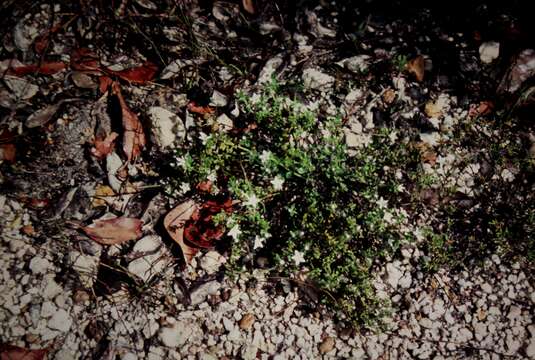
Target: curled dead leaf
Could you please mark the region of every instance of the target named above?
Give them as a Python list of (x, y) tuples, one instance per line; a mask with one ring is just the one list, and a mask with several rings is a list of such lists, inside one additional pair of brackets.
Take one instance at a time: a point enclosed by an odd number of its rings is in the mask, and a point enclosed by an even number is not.
[(94, 197), (93, 195), (92, 206), (95, 207), (104, 206), (107, 204), (106, 199), (110, 197), (113, 197), (115, 194), (113, 190), (110, 186), (106, 185), (100, 185), (96, 187)]
[(408, 61), (406, 67), (407, 72), (413, 74), (418, 82), (422, 82), (424, 78), (424, 74), (425, 64), (424, 57), (421, 55), (418, 56)]
[(152, 80), (155, 76), (159, 68), (154, 64), (150, 62), (145, 62), (143, 65), (136, 67), (119, 71), (105, 70), (109, 73), (118, 77), (122, 79), (133, 83), (142, 84)]
[(15, 162), (16, 154), (16, 149), (15, 145), (11, 143), (6, 143), (8, 144), (0, 144), (0, 161), (4, 161), (8, 162), (13, 163)]
[(65, 63), (61, 62), (45, 62), (38, 65), (28, 65), (12, 66), (8, 73), (18, 76), (22, 76), (35, 73), (46, 75), (51, 75), (64, 70), (68, 67)]
[(216, 111), (214, 109), (208, 106), (198, 106), (195, 102), (191, 101), (193, 102), (188, 103), (187, 108), (189, 112), (200, 114), (202, 115), (207, 114), (212, 114)]
[(242, 4), (245, 11), (246, 11), (250, 14), (255, 14), (255, 10), (253, 0), (242, 0)]
[(484, 116), (489, 114), (493, 112), (494, 107), (494, 103), (490, 101), (482, 101), (478, 104), (471, 104), (470, 106), (469, 113), (469, 117), (473, 117)]
[(94, 142), (94, 146), (91, 150), (91, 154), (97, 158), (102, 159), (112, 152), (115, 146), (115, 140), (119, 135), (113, 131), (112, 133), (108, 135), (103, 139), (97, 138)]
[(127, 217), (117, 217), (115, 218), (95, 220), (91, 225), (82, 227), (82, 230), (92, 239), (100, 244), (109, 245), (119, 244), (131, 240), (135, 240), (141, 237), (142, 233), (141, 228), (143, 223), (139, 219)]
[(129, 161), (134, 160), (141, 154), (141, 149), (146, 145), (146, 140), (142, 125), (137, 115), (132, 112), (128, 107), (121, 93), (119, 82), (114, 82), (112, 85), (112, 93), (117, 96), (122, 110), (122, 123), (124, 132), (123, 137), (123, 150)]
[(384, 92), (383, 97), (383, 101), (387, 104), (389, 104), (393, 103), (396, 97), (396, 92), (392, 89), (388, 89)]
[(164, 221), (164, 226), (171, 237), (180, 247), (183, 253), (185, 262), (189, 264), (199, 249), (187, 245), (184, 241), (184, 228), (187, 221), (191, 218), (193, 214), (200, 207), (192, 200), (188, 200), (178, 205), (165, 216)]
[(83, 71), (87, 72), (91, 72), (96, 74), (100, 74), (102, 72), (101, 69), (98, 55), (95, 54), (92, 50), (85, 48), (80, 48), (73, 51), (71, 55), (70, 61), (70, 65), (73, 70)]
[(99, 90), (102, 94), (106, 93), (111, 85), (112, 85), (113, 81), (110, 77), (106, 76), (100, 76), (99, 79)]

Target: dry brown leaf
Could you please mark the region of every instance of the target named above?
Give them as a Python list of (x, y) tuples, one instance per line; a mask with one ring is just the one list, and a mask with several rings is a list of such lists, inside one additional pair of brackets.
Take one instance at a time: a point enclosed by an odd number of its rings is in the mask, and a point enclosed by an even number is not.
[(193, 102), (188, 103), (187, 108), (189, 112), (200, 114), (202, 115), (207, 114), (212, 114), (216, 111), (214, 109), (208, 106), (198, 106), (195, 102), (191, 101)]
[(195, 211), (199, 209), (199, 206), (192, 200), (188, 200), (178, 205), (165, 216), (164, 221), (164, 226), (171, 237), (180, 247), (183, 253), (185, 262), (189, 264), (199, 249), (186, 245), (184, 241), (184, 228), (186, 223), (191, 217)]
[(115, 146), (115, 140), (119, 135), (113, 131), (112, 133), (108, 135), (103, 139), (98, 139), (100, 138), (95, 139), (93, 148), (91, 148), (91, 154), (99, 159), (101, 159), (105, 157), (112, 152)]
[(33, 350), (22, 348), (17, 346), (1, 344), (0, 347), (0, 360), (44, 360), (48, 351), (47, 349), (33, 349)]
[(141, 237), (142, 233), (141, 229), (142, 225), (142, 221), (136, 218), (122, 217), (108, 219), (96, 220), (89, 226), (82, 227), (82, 230), (92, 239), (101, 244), (110, 245), (119, 244), (131, 240), (135, 240)]
[(19, 76), (23, 76), (29, 74), (37, 73), (45, 75), (51, 75), (64, 70), (68, 67), (64, 62), (45, 62), (37, 66), (33, 64), (29, 65), (13, 66), (8, 73)]
[(439, 102), (430, 101), (426, 103), (425, 108), (424, 110), (427, 116), (431, 118), (439, 118), (442, 114), (443, 108), (437, 103)]
[(121, 93), (119, 82), (114, 82), (112, 85), (112, 90), (119, 100), (122, 111), (122, 123), (124, 132), (123, 137), (123, 150), (129, 161), (134, 160), (141, 154), (141, 149), (146, 145), (146, 140), (142, 125), (138, 117), (128, 107)]
[(436, 162), (437, 158), (437, 153), (431, 150), (426, 150), (421, 154), (421, 158), (423, 162), (428, 163), (432, 166), (434, 166)]
[(242, 0), (242, 4), (244, 9), (250, 14), (255, 14), (255, 10), (253, 2), (253, 0)]
[(145, 62), (143, 65), (136, 67), (120, 71), (116, 71), (106, 70), (106, 72), (119, 77), (124, 80), (134, 83), (143, 84), (154, 79), (155, 76), (159, 68), (154, 64), (150, 62)]
[(16, 148), (14, 144), (9, 143), (7, 144), (0, 144), (0, 161), (6, 161), (12, 163), (16, 162), (15, 161), (16, 153)]
[(469, 113), (469, 117), (473, 117), (484, 116), (489, 114), (493, 112), (494, 107), (494, 103), (490, 101), (482, 101), (478, 104), (471, 104), (470, 106)]
[(406, 64), (406, 69), (409, 73), (413, 74), (418, 82), (422, 82), (424, 78), (424, 72), (425, 64), (424, 57), (421, 55), (418, 56), (408, 61), (407, 66)]
[(112, 86), (113, 81), (110, 77), (106, 76), (100, 76), (99, 79), (99, 91), (103, 94), (107, 92), (110, 86), (111, 84)]
[(105, 206), (106, 204), (106, 198), (112, 196), (116, 195), (115, 194), (113, 190), (110, 186), (106, 185), (100, 185), (96, 187), (94, 196), (92, 202), (92, 206), (94, 207)]
[(95, 74), (102, 74), (99, 58), (92, 50), (85, 48), (80, 48), (73, 51), (71, 55), (70, 61), (70, 65), (73, 70), (83, 71)]
[(384, 92), (383, 97), (383, 99), (386, 104), (390, 104), (395, 100), (396, 96), (396, 92), (392, 89), (388, 89)]

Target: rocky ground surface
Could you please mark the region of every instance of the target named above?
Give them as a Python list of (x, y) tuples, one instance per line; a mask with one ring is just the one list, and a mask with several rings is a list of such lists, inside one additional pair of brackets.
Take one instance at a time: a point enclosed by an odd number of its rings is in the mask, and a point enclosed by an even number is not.
[[(284, 2), (185, 2), (179, 6), (147, 0), (91, 7), (90, 2), (45, 4), (7, 2), (0, 10), (11, 15), (2, 26), (1, 72), (0, 195), (0, 336), (2, 360), (33, 349), (32, 359), (47, 353), (48, 359), (220, 359), (353, 358), (358, 359), (535, 358), (535, 291), (531, 264), (486, 252), (479, 262), (468, 262), (454, 271), (446, 267), (432, 274), (422, 269), (420, 259), (425, 256), (418, 243), (401, 245), (400, 256), (377, 266), (375, 285), (378, 296), (389, 301), (391, 311), (381, 331), (345, 327), (333, 320), (333, 314), (311, 301), (315, 292), (274, 276), (263, 267), (234, 279), (224, 276), (225, 256), (215, 251), (201, 252), (184, 268), (180, 253), (162, 230), (161, 220), (176, 201), (160, 188), (160, 173), (164, 173), (170, 150), (188, 136), (198, 136), (191, 129), (204, 117), (198, 106), (211, 111), (218, 126), (233, 126), (240, 113), (233, 96), (241, 89), (251, 94), (274, 77), (304, 89), (296, 92), (311, 109), (327, 115), (341, 108), (347, 116), (346, 142), (357, 151), (369, 141), (368, 130), (390, 121), (400, 130), (415, 133), (426, 147), (423, 168), (438, 179), (440, 186), (456, 184), (468, 200), (478, 191), (474, 177), (482, 171), (506, 185), (514, 182), (518, 172), (512, 163), (488, 165), (470, 155), (478, 145), (455, 142), (456, 128), (491, 110), (496, 90), (509, 102), (522, 83), (535, 73), (535, 51), (525, 46), (526, 36), (505, 15), (490, 8), (471, 9), (489, 22), (449, 24), (447, 10), (443, 22), (436, 20), (436, 10), (418, 9), (408, 18), (373, 13), (374, 7), (356, 11), (344, 2), (311, 2), (298, 9)], [(131, 244), (107, 245), (92, 240), (82, 229), (95, 219), (109, 213), (142, 219), (141, 236)], [(147, 131), (147, 146), (136, 156), (136, 141), (124, 137), (114, 151), (106, 147), (106, 141), (132, 129), (116, 123), (114, 112), (126, 111), (123, 104), (111, 106), (108, 96), (122, 94)], [(423, 206), (407, 227), (414, 230), (435, 220), (433, 210), (439, 201), (432, 192), (421, 195)], [(519, 135), (535, 157), (535, 136), (530, 129)], [(401, 54), (422, 61), (422, 66), (407, 72)], [(122, 90), (112, 90), (105, 77), (120, 79)], [(123, 71), (136, 66), (144, 70), (134, 74)], [(73, 51), (81, 47), (92, 49), (85, 54)], [(480, 132), (488, 131), (484, 124), (478, 124)], [(395, 111), (387, 111), (397, 98)]]

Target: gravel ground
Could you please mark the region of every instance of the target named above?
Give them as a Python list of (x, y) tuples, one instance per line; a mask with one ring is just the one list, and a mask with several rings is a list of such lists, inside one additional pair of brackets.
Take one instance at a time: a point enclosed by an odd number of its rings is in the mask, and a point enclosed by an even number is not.
[[(174, 271), (167, 269), (157, 288), (153, 288), (135, 297), (119, 289), (111, 299), (90, 300), (93, 295), (71, 283), (60, 285), (57, 278), (65, 278), (58, 263), (58, 248), (50, 240), (36, 247), (30, 238), (20, 234), (29, 223), (29, 216), (19, 203), (1, 196), (0, 200), (2, 235), (2, 265), (0, 318), (2, 325), (0, 336), (7, 343), (40, 348), (44, 344), (50, 344), (52, 359), (84, 358), (96, 352), (101, 358), (140, 359), (182, 358), (195, 359), (241, 358), (252, 359), (319, 358), (420, 358), (475, 358), (490, 359), (535, 357), (535, 327), (533, 315), (535, 291), (520, 264), (502, 265), (498, 256), (492, 256), (480, 267), (471, 268), (454, 275), (441, 271), (431, 277), (425, 276), (410, 265), (410, 260), (420, 256), (416, 248), (403, 248), (404, 260), (387, 263), (376, 282), (376, 286), (382, 296), (392, 300), (392, 314), (383, 332), (358, 332), (338, 328), (329, 315), (310, 308), (298, 293), (298, 289), (284, 283), (277, 289), (261, 270), (236, 281), (214, 279), (204, 281), (189, 293), (191, 305), (184, 307), (180, 288), (173, 284)], [(78, 252), (72, 249), (63, 261), (74, 261), (74, 269), (85, 276), (94, 272), (90, 257), (80, 260)], [(219, 265), (212, 252), (198, 259), (198, 268), (192, 267), (190, 275), (213, 272)], [(159, 303), (151, 303), (158, 297), (164, 300)]]

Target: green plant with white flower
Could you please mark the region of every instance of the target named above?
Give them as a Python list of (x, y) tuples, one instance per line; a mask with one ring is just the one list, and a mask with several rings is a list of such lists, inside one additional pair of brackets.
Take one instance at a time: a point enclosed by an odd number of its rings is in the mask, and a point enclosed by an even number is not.
[[(385, 308), (375, 296), (372, 282), (374, 265), (394, 252), (400, 243), (410, 237), (407, 227), (407, 214), (401, 206), (405, 182), (410, 178), (409, 172), (416, 169), (418, 155), (401, 141), (397, 141), (390, 129), (380, 129), (370, 134), (370, 143), (350, 152), (345, 142), (341, 117), (320, 119), (301, 104), (282, 95), (276, 86), (272, 85), (262, 93), (251, 97), (242, 93), (237, 96), (242, 113), (234, 132), (209, 132), (205, 129), (199, 129), (202, 136), (179, 152), (175, 180), (179, 189), (184, 178), (194, 185), (209, 180), (213, 182), (212, 193), (228, 196), (234, 201), (233, 211), (216, 215), (212, 221), (225, 227), (228, 241), (228, 271), (242, 271), (253, 266), (259, 257), (269, 258), (271, 269), (279, 275), (293, 278), (300, 274), (312, 288), (319, 289), (322, 301), (338, 310), (341, 318), (360, 323), (374, 323)], [(193, 189), (183, 196), (192, 196)]]

